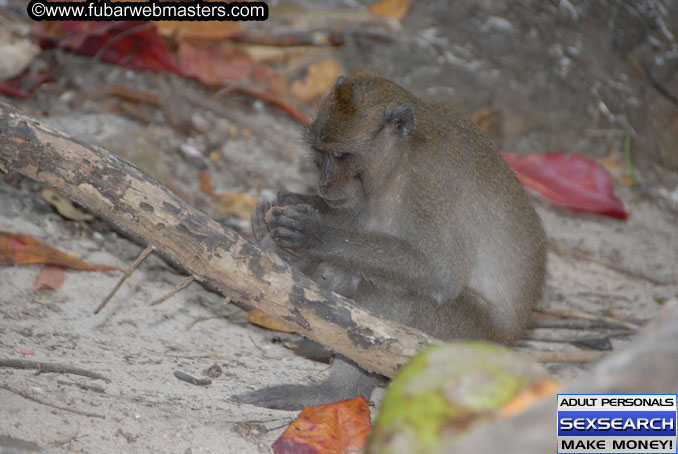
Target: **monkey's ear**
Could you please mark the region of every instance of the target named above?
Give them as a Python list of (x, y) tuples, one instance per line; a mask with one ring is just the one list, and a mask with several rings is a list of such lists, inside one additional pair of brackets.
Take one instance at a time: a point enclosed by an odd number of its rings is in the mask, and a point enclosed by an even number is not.
[(403, 139), (412, 135), (414, 127), (414, 114), (412, 108), (407, 105), (401, 105), (387, 109), (386, 114), (386, 122), (396, 133), (399, 138)]

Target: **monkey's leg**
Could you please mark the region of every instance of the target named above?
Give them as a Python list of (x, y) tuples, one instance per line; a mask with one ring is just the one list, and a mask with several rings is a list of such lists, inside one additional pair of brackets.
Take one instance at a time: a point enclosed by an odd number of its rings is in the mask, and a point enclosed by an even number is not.
[(306, 407), (330, 403), (362, 395), (369, 400), (372, 391), (379, 382), (382, 379), (357, 367), (343, 358), (337, 357), (330, 370), (330, 377), (324, 382), (317, 385), (297, 385), (289, 384), (270, 387), (244, 394), (231, 396), (236, 401), (266, 408), (286, 410), (299, 410)]

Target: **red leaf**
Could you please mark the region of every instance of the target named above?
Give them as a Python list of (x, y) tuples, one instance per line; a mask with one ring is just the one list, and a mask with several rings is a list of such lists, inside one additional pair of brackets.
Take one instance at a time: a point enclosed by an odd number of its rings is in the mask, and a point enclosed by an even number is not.
[(622, 203), (614, 194), (614, 183), (612, 177), (604, 168), (594, 161), (583, 156), (561, 152), (553, 152), (544, 154), (523, 156), (507, 152), (502, 152), (503, 156), (516, 173), (524, 186), (535, 190), (548, 199), (557, 204), (574, 211), (592, 212), (625, 220), (628, 216)]
[(53, 82), (55, 79), (45, 71), (28, 71), (9, 79), (0, 82), (0, 93), (10, 97), (27, 98), (33, 95), (33, 94), (38, 87), (44, 83)]
[(108, 266), (98, 265), (92, 265), (79, 259), (64, 253), (28, 235), (18, 235), (4, 232), (0, 232), (0, 266), (15, 265), (25, 265), (40, 264), (53, 265), (61, 267), (87, 271), (102, 271), (113, 270), (122, 271), (117, 268)]
[(371, 427), (369, 409), (363, 397), (359, 396), (351, 399), (324, 405), (305, 408), (296, 419), (273, 445), (274, 454), (358, 454), (363, 452)]
[(150, 22), (136, 21), (117, 22), (63, 21), (56, 26), (49, 23), (42, 22), (32, 27), (32, 34), (42, 39), (40, 43), (43, 47), (55, 45), (63, 49), (84, 55), (93, 56), (99, 54), (102, 61), (139, 70), (158, 70), (181, 74), (181, 70), (177, 65), (172, 56), (166, 42), (157, 32), (154, 24)]

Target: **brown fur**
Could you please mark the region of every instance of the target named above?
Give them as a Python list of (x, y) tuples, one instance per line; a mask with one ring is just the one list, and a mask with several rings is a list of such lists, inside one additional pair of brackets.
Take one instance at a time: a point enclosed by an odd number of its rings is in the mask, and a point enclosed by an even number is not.
[[(257, 241), (271, 248), (326, 287), (353, 299), (356, 303), (378, 315), (422, 330), (441, 339), (483, 339), (509, 343), (524, 330), (532, 308), (539, 298), (544, 278), (545, 239), (541, 223), (518, 179), (494, 147), (475, 124), (447, 106), (422, 101), (399, 86), (372, 73), (363, 72), (345, 80), (339, 80), (305, 135), (319, 169), (318, 196), (281, 193), (276, 201), (260, 203), (252, 222)], [(274, 408), (297, 408), (370, 392), (375, 380), (346, 361), (340, 360), (328, 381), (317, 387), (284, 385), (237, 397), (243, 401)], [(272, 206), (269, 221), (263, 214)]]

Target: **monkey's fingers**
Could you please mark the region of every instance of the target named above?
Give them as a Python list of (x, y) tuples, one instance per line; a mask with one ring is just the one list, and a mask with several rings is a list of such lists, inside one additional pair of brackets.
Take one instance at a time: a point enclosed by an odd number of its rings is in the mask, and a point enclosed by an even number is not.
[(318, 213), (318, 210), (312, 206), (308, 204), (304, 203), (295, 205), (294, 210), (302, 214), (312, 214), (314, 215)]
[(292, 207), (287, 207), (285, 208), (273, 208), (269, 222), (270, 228), (281, 227), (286, 227), (292, 229), (299, 230), (303, 227), (305, 216)]
[(284, 227), (276, 227), (271, 230), (271, 237), (278, 243), (279, 240), (299, 240), (303, 238), (303, 234), (297, 230)]
[(305, 239), (302, 233), (298, 231), (289, 229), (282, 227), (278, 227), (271, 230), (271, 237), (278, 247), (296, 256), (302, 256), (303, 254)]
[(303, 203), (305, 199), (303, 195), (287, 191), (279, 191), (276, 198), (273, 203), (274, 206), (280, 206), (295, 205)]

